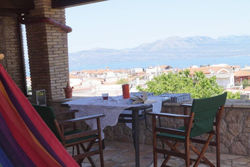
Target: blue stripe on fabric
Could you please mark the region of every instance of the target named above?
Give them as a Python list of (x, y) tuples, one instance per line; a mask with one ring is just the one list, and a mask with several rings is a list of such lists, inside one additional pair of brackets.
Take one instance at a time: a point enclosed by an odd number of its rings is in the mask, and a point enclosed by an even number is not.
[(6, 155), (0, 147), (0, 167), (2, 166), (3, 167), (15, 167), (13, 165)]

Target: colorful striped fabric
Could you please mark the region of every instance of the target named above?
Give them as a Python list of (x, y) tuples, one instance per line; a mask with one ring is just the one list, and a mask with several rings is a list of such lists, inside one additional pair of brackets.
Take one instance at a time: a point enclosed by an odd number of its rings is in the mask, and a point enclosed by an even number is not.
[(59, 166), (68, 167), (74, 167), (79, 166), (75, 161), (68, 153), (62, 145), (51, 131), (37, 113), (30, 103), (4, 69), (0, 63), (0, 167), (11, 167), (15, 166), (26, 167), (61, 167)]

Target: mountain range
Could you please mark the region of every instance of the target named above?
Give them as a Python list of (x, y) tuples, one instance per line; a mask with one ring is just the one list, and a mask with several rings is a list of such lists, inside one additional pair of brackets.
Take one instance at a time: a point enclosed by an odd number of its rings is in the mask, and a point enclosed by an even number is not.
[(160, 40), (150, 43), (143, 44), (138, 47), (118, 50), (114, 49), (105, 49), (101, 48), (89, 50), (85, 50), (69, 54), (70, 71), (77, 71), (85, 69), (102, 69), (107, 68), (114, 69), (118, 69), (153, 66), (158, 65), (169, 65), (173, 67), (183, 68), (195, 65), (222, 64), (238, 65), (243, 66), (250, 65), (250, 36), (231, 36), (215, 38), (212, 38), (204, 36), (196, 36), (192, 37), (170, 37), (163, 40)]

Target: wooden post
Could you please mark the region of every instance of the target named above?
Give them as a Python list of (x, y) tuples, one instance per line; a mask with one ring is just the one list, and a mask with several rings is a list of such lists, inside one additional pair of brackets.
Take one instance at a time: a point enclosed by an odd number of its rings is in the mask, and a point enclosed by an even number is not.
[(220, 167), (220, 126), (222, 115), (224, 110), (224, 106), (225, 105), (221, 106), (218, 113), (217, 112), (216, 123), (216, 161), (217, 167)]
[(152, 124), (153, 138), (153, 155), (154, 163), (154, 167), (157, 167), (157, 153), (156, 149), (157, 145), (157, 143), (156, 139), (157, 141), (156, 136), (156, 116), (154, 115), (152, 115)]
[(4, 54), (0, 53), (0, 60), (3, 60), (4, 58)]
[(140, 167), (140, 154), (139, 139), (139, 120), (138, 116), (139, 114), (139, 110), (138, 108), (134, 108), (133, 110), (132, 108), (132, 132), (134, 145), (135, 151), (135, 165), (136, 167)]
[(101, 128), (100, 118), (98, 118), (100, 117), (96, 118), (97, 122), (98, 137), (99, 150), (100, 156), (100, 163), (101, 167), (104, 167), (103, 150), (102, 145)]

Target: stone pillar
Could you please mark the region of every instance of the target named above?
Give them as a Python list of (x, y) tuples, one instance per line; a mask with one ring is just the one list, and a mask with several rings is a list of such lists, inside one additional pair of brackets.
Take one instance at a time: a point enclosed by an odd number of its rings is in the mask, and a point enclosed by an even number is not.
[[(47, 100), (50, 101), (58, 99), (64, 98), (63, 86), (64, 88), (69, 79), (68, 60), (67, 33), (57, 26), (48, 23), (38, 19), (36, 22), (26, 23), (26, 27), (28, 46), (29, 57), (32, 87), (33, 90), (44, 89), (46, 90)], [(46, 18), (52, 19), (62, 24), (65, 24), (65, 9), (51, 9), (51, 0), (34, 0), (35, 5), (35, 9), (30, 11), (30, 14), (25, 16), (25, 19), (29, 19)]]
[(17, 18), (14, 16), (0, 16), (0, 53), (4, 53), (5, 57), (0, 63), (4, 66), (6, 70), (21, 90), (26, 94), (26, 85), (25, 74), (24, 61), (22, 44), (21, 31), (21, 27), (19, 23)]

